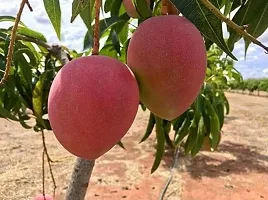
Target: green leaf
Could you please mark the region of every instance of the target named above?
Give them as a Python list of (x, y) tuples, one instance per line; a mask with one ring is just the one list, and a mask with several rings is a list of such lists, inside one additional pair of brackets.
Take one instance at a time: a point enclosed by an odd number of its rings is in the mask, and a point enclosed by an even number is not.
[(147, 127), (145, 133), (140, 142), (141, 143), (145, 141), (151, 134), (155, 125), (155, 119), (154, 114), (150, 112), (150, 114)]
[(119, 16), (114, 16), (100, 20), (100, 36), (103, 35), (104, 32), (106, 32), (106, 30), (110, 28), (116, 24), (120, 23), (121, 22), (125, 22), (129, 20), (130, 19), (128, 15), (126, 13), (122, 15), (118, 17)]
[[(237, 60), (237, 59), (232, 53), (227, 46), (223, 38), (222, 26), (222, 22), (207, 8), (199, 1), (201, 0), (183, 0), (185, 1), (179, 0), (171, 0), (171, 1), (185, 17), (193, 23), (206, 38), (207, 38), (218, 45), (226, 54), (232, 58), (232, 59)], [(217, 8), (218, 7), (217, 2), (217, 0), (211, 0), (210, 2), (214, 4)]]
[(76, 18), (79, 14), (82, 19), (88, 30), (92, 33), (92, 28), (91, 24), (93, 20), (93, 11), (95, 0), (74, 0), (72, 4), (72, 14), (70, 22), (72, 23)]
[(233, 5), (232, 3), (231, 11), (232, 11), (241, 6), (244, 5), (247, 0), (233, 0)]
[(125, 150), (124, 144), (123, 144), (121, 140), (116, 144)]
[(122, 23), (122, 27), (123, 26), (121, 30), (118, 32), (116, 33), (118, 33), (118, 37), (119, 37), (121, 43), (124, 44), (125, 42), (128, 38), (129, 24), (127, 23)]
[(121, 55), (120, 45), (119, 40), (117, 33), (113, 30), (112, 33), (112, 43), (114, 47), (114, 48), (119, 55)]
[(90, 1), (91, 0), (73, 0), (72, 5), (72, 14), (70, 22), (72, 23), (75, 19), (81, 12), (81, 11), (87, 7)]
[(104, 4), (104, 9), (105, 13), (108, 13), (111, 9), (112, 5), (114, 1), (115, 0), (106, 0)]
[[(235, 23), (242, 26), (243, 25), (249, 25), (247, 32), (256, 38), (257, 38), (264, 33), (268, 26), (268, 1), (266, 0), (257, 0), (259, 1), (252, 0), (248, 0), (246, 4), (240, 8), (232, 19)], [(231, 50), (234, 48), (234, 44), (239, 40), (241, 39), (241, 35), (239, 34), (234, 30), (230, 28), (228, 28), (228, 30), (230, 34), (230, 36), (228, 40), (228, 45)], [(246, 43), (245, 48), (245, 54), (251, 41), (245, 40)]]
[(22, 35), (34, 38), (44, 42), (48, 42), (47, 41), (44, 35), (38, 32), (28, 28), (24, 27), (18, 27), (17, 32), (18, 33)]
[(16, 61), (19, 65), (19, 67), (20, 71), (18, 72), (22, 72), (22, 76), (25, 80), (27, 85), (27, 87), (30, 91), (32, 87), (32, 72), (31, 67), (27, 61), (23, 54), (23, 49), (21, 50), (19, 50), (14, 53), (14, 59), (13, 57), (14, 61)]
[(43, 0), (46, 11), (53, 26), (59, 40), (61, 39), (61, 9), (59, 0)]
[(88, 30), (90, 30), (91, 33), (92, 31), (92, 27), (91, 25), (94, 18), (93, 15), (93, 11), (95, 0), (89, 0), (85, 7), (80, 13), (80, 15)]
[(12, 114), (11, 113), (11, 112), (2, 107), (0, 107), (0, 117), (5, 118), (7, 118), (15, 121), (19, 121), (19, 119)]
[(85, 37), (84, 36), (84, 41), (83, 50), (85, 50), (89, 49), (93, 47), (93, 38), (91, 34), (90, 35), (89, 31), (87, 31)]
[(111, 10), (111, 16), (118, 16), (120, 11), (120, 8), (122, 4), (122, 0), (113, 0)]
[[(28, 48), (22, 48), (20, 49), (15, 52), (16, 56), (19, 54), (26, 54), (29, 59), (30, 59), (30, 63), (32, 66), (36, 66), (37, 64), (37, 60), (35, 56), (32, 51)], [(19, 57), (18, 59), (20, 59)]]
[(159, 166), (161, 161), (164, 154), (165, 146), (165, 133), (162, 125), (163, 121), (162, 119), (156, 116), (155, 115), (156, 126), (156, 130), (157, 146), (155, 158), (153, 165), (151, 169), (151, 173), (154, 173), (157, 169)]
[(102, 49), (100, 50), (99, 54), (102, 55), (111, 57), (115, 58), (119, 57), (117, 55), (116, 49), (115, 51), (113, 44), (109, 43), (106, 43)]
[[(7, 22), (5, 21), (15, 22), (15, 20), (16, 18), (12, 16), (0, 16), (0, 22)], [(22, 22), (20, 20), (19, 24), (26, 27), (26, 25)]]
[(147, 1), (145, 0), (132, 0), (133, 3), (136, 9), (139, 16), (144, 19), (150, 18), (152, 15), (152, 11), (147, 3)]
[(40, 76), (38, 81), (35, 86), (33, 92), (33, 109), (34, 113), (37, 118), (37, 120), (43, 127), (44, 128), (46, 127), (42, 118), (43, 116), (43, 92), (44, 82), (48, 73), (48, 71), (46, 71)]

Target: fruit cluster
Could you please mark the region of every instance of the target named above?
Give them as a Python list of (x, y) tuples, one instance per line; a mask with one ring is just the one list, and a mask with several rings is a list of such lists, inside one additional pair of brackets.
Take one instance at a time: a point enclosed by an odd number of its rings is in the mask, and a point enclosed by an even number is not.
[(186, 111), (196, 98), (204, 82), (207, 62), (205, 44), (199, 31), (192, 23), (185, 18), (177, 15), (163, 15), (149, 18), (140, 24), (131, 37), (127, 52), (127, 65), (116, 59), (99, 55), (95, 55), (74, 59), (65, 65), (56, 76), (50, 90), (48, 102), (48, 115), (53, 132), (61, 145), (71, 153), (79, 157), (91, 160), (98, 158), (112, 148), (127, 132), (135, 119), (140, 101), (155, 115), (163, 119), (172, 120), (179, 116)]

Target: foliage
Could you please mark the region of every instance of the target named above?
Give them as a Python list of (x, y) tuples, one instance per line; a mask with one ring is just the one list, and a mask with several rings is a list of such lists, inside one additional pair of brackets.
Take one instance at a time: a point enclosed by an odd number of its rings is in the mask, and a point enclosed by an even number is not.
[(243, 91), (246, 90), (250, 91), (251, 93), (255, 91), (261, 91), (268, 92), (268, 79), (266, 78), (260, 78), (256, 79), (252, 78), (251, 79), (247, 79), (242, 82), (239, 84), (235, 82), (232, 82), (231, 87), (229, 88), (234, 89), (238, 89)]
[[(224, 115), (229, 113), (229, 104), (222, 90), (239, 85), (254, 90), (256, 84), (241, 83), (242, 77), (233, 66), (233, 60), (237, 60), (232, 52), (234, 45), (241, 37), (235, 30), (228, 28), (230, 35), (227, 41), (223, 38), (222, 21), (216, 16), (199, 0), (190, 0), (186, 1), (176, 0), (171, 0), (178, 10), (198, 28), (204, 37), (206, 43), (208, 59), (207, 76), (203, 86), (197, 98), (187, 111), (171, 122), (156, 117), (151, 113), (147, 129), (142, 141), (147, 140), (156, 124), (157, 151), (156, 156), (152, 169), (153, 173), (158, 167), (163, 155), (166, 142), (171, 148), (183, 147), (186, 152), (194, 156), (198, 153), (202, 145), (204, 137), (208, 136), (212, 149), (216, 149), (219, 142), (219, 135), (224, 122)], [(51, 129), (47, 117), (47, 99), (50, 86), (56, 74), (62, 65), (59, 58), (53, 52), (47, 44), (45, 36), (20, 23), (17, 35), (11, 72), (7, 82), (0, 90), (0, 117), (20, 122), (24, 128), (33, 128), (37, 131), (44, 129)], [(133, 32), (138, 25), (148, 18), (156, 15), (160, 15), (161, 1), (151, 1), (150, 9), (143, 9), (147, 6), (145, 1), (139, 0), (134, 1), (140, 15), (139, 19), (130, 18), (127, 14), (121, 0), (107, 0), (103, 1), (105, 16), (100, 22), (100, 36), (103, 46), (100, 50), (100, 54), (116, 58), (127, 64), (126, 55), (129, 41)], [(214, 6), (223, 10), (224, 16), (229, 16), (233, 12), (233, 20), (239, 25), (251, 24), (247, 31), (257, 38), (268, 28), (268, 1), (264, 0), (255, 1), (251, 0), (246, 1), (236, 0), (211, 0)], [(86, 1), (74, 0), (72, 4), (72, 16), (68, 16), (72, 22), (80, 15), (86, 27), (82, 54), (64, 47), (65, 51), (72, 58), (91, 55), (93, 42), (94, 18), (94, 7), (95, 1), (84, 0)], [(45, 9), (58, 37), (61, 38), (61, 10), (59, 1), (44, 0)], [(1, 76), (4, 69), (11, 29), (13, 27), (0, 29), (0, 62)], [(0, 21), (15, 21), (11, 16), (0, 16)], [(35, 118), (36, 122), (33, 127), (27, 124), (29, 118)], [(175, 131), (175, 136), (170, 139), (171, 131)], [(245, 52), (250, 42), (246, 39)], [(262, 88), (266, 87), (267, 83), (262, 83)], [(142, 109), (147, 109), (141, 103)], [(29, 115), (29, 110), (34, 113)]]

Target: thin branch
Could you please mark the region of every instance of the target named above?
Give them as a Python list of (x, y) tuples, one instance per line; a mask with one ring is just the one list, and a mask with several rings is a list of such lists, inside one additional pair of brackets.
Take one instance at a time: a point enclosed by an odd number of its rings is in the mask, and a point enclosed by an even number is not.
[(167, 15), (168, 14), (168, 10), (167, 5), (168, 0), (161, 0), (162, 5), (161, 6), (161, 15)]
[(44, 159), (44, 155), (45, 153), (43, 149), (42, 156), (42, 192), (44, 199), (45, 197), (45, 170), (44, 163), (45, 163)]
[(50, 157), (49, 159), (49, 155), (47, 151), (45, 151), (45, 153), (47, 157), (49, 168), (50, 174), (52, 179), (53, 185), (54, 186), (53, 189), (53, 196), (55, 199), (55, 194), (57, 186), (56, 183), (53, 172), (51, 164), (51, 161), (49, 161)]
[(37, 39), (26, 36), (21, 35), (17, 34), (16, 39), (17, 40), (22, 40), (34, 43), (47, 49), (50, 49), (51, 47), (50, 45), (44, 42)]
[(16, 36), (16, 32), (18, 27), (23, 10), (23, 9), (25, 5), (28, 1), (29, 0), (22, 0), (22, 1), (20, 5), (19, 11), (18, 11), (14, 26), (13, 26), (12, 30), (11, 37), (8, 49), (7, 61), (6, 62), (5, 73), (3, 77), (0, 82), (0, 86), (4, 84), (5, 80), (6, 82), (9, 74), (9, 73), (12, 61), (14, 46)]
[[(47, 148), (46, 146), (44, 132), (42, 128), (41, 130), (42, 136), (42, 140), (43, 148), (45, 152), (45, 154), (47, 154), (48, 155)], [(54, 162), (49, 156), (47, 156), (48, 160), (48, 161), (53, 163)]]
[(28, 0), (26, 2), (26, 3), (28, 7), (31, 12), (33, 11), (33, 9), (30, 4)]
[(221, 20), (225, 22), (226, 24), (237, 32), (243, 37), (250, 40), (253, 43), (265, 49), (266, 53), (268, 53), (268, 47), (264, 45), (254, 37), (251, 35), (246, 31), (244, 26), (240, 26), (235, 23), (224, 15), (208, 0), (201, 0), (202, 3), (217, 17)]
[(96, 0), (95, 5), (95, 18), (94, 35), (94, 43), (93, 48), (92, 55), (98, 55), (99, 53), (99, 37), (100, 35), (99, 30), (100, 18), (99, 20), (100, 8), (101, 0)]
[(53, 45), (51, 46), (45, 42), (41, 41), (37, 39), (26, 36), (20, 35), (19, 34), (16, 36), (16, 40), (21, 40), (31, 42), (36, 44), (45, 48), (53, 54), (62, 64), (63, 65), (65, 65), (69, 60), (67, 53), (64, 51), (60, 45)]
[(45, 192), (44, 189), (44, 155), (46, 155), (49, 168), (50, 173), (53, 183), (54, 188), (53, 189), (53, 195), (55, 199), (55, 195), (56, 187), (57, 189), (56, 183), (53, 172), (51, 165), (52, 161), (53, 162), (48, 153), (45, 141), (45, 137), (43, 129), (41, 131), (42, 135), (43, 151), (43, 171), (42, 169), (43, 173), (43, 196)]

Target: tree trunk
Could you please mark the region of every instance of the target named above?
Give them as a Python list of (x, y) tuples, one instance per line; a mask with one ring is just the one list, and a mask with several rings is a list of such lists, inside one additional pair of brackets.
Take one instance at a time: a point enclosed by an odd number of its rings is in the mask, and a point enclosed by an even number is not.
[(68, 187), (65, 198), (65, 200), (84, 200), (87, 190), (90, 178), (95, 164), (95, 160), (86, 160), (81, 158), (77, 158), (72, 174), (71, 180)]

